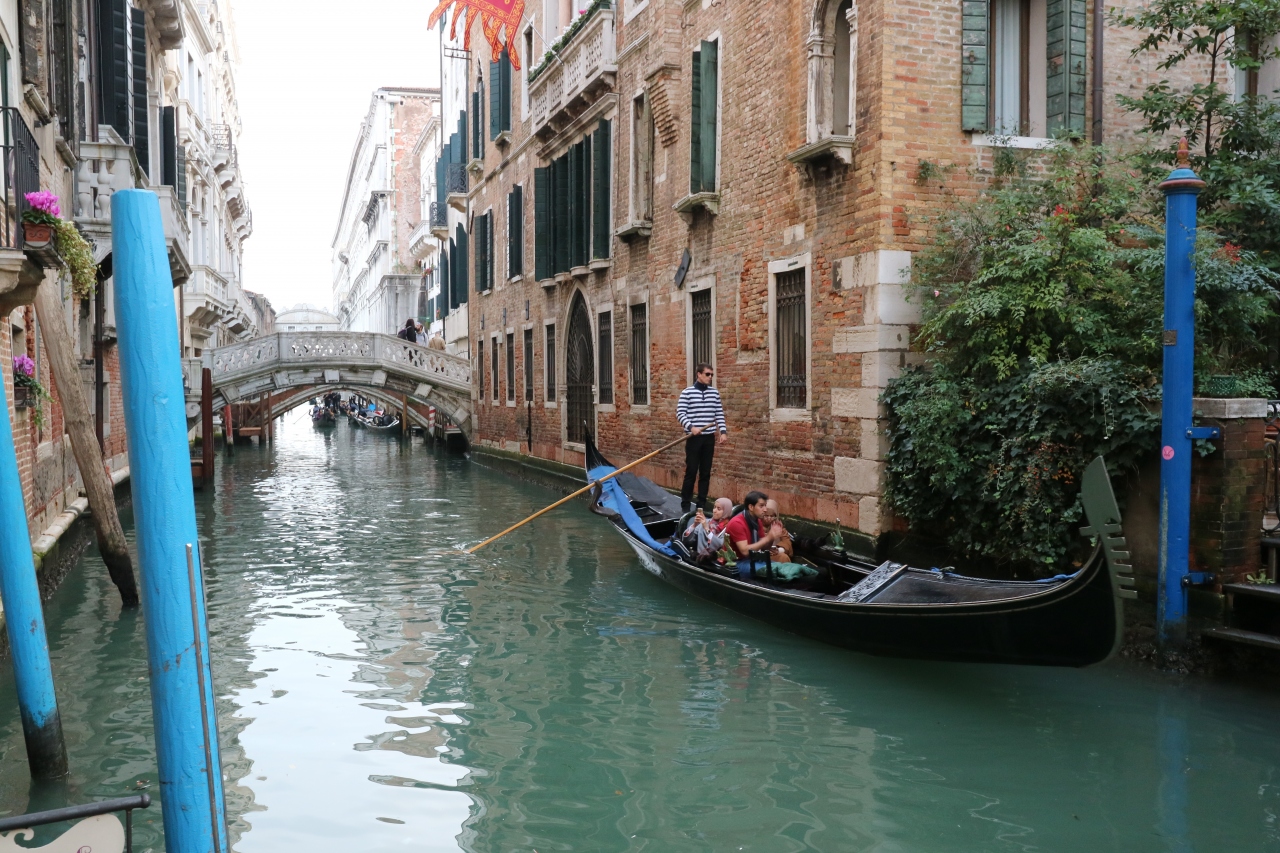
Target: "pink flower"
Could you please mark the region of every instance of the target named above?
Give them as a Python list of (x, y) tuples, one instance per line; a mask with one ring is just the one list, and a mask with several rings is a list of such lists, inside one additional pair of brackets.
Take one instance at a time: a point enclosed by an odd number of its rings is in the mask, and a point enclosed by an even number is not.
[(54, 193), (46, 191), (41, 191), (25, 194), (25, 198), (32, 209), (56, 217), (60, 216), (60, 207), (58, 198)]
[(940, 296), (940, 290), (934, 289), (934, 294), (935, 298)]
[(14, 373), (29, 377), (34, 375), (35, 365), (31, 358), (24, 354), (13, 357)]

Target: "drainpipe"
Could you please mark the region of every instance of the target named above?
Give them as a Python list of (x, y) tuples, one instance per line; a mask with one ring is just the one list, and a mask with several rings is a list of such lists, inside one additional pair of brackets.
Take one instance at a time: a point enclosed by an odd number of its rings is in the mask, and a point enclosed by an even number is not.
[(1094, 0), (1092, 84), (1092, 143), (1100, 146), (1103, 142), (1103, 61), (1105, 14), (1105, 0)]
[(93, 342), (94, 366), (94, 396), (95, 406), (94, 417), (95, 435), (100, 448), (105, 456), (104, 423), (105, 391), (104, 341), (103, 332), (105, 321), (105, 283), (110, 274), (110, 256), (98, 267), (97, 278), (97, 286), (94, 298), (94, 319)]

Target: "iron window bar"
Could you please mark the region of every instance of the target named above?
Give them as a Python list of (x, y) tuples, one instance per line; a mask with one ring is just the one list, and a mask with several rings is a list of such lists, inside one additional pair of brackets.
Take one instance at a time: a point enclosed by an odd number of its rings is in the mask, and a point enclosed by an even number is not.
[(39, 190), (38, 146), (30, 130), (16, 107), (2, 107), (3, 144), (0, 148), (3, 153), (3, 186), (5, 203), (0, 211), (0, 248), (21, 249), (25, 247), (22, 223), (23, 214), (31, 208), (25, 194)]

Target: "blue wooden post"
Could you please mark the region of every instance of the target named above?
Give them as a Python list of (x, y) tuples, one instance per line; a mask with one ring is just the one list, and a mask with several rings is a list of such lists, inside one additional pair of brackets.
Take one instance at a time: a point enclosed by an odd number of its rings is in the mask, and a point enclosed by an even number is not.
[(1160, 510), (1160, 551), (1157, 623), (1159, 647), (1165, 651), (1174, 650), (1186, 640), (1187, 590), (1184, 582), (1188, 575), (1193, 404), (1195, 275), (1193, 265), (1196, 230), (1197, 195), (1205, 185), (1190, 168), (1185, 138), (1179, 145), (1178, 166), (1160, 186), (1166, 196), (1166, 236)]
[(112, 195), (115, 300), (123, 392), (155, 725), (166, 849), (183, 853), (220, 853), (227, 850), (221, 766), (208, 653), (207, 623), (199, 572), (199, 556), (175, 303), (157, 195), (147, 191), (123, 190)]
[(0, 595), (15, 674), (15, 683), (30, 770), (35, 779), (51, 779), (65, 776), (68, 769), (64, 740), (55, 693), (43, 612), (29, 536), (24, 500), (4, 386), (0, 381), (0, 532)]

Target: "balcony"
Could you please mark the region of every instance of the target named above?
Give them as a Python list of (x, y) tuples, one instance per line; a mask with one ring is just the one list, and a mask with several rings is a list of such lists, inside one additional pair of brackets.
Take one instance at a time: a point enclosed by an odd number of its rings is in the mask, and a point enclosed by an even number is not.
[(617, 69), (615, 52), (614, 13), (610, 3), (597, 0), (570, 28), (531, 74), (529, 84), (530, 112), (534, 134), (543, 141), (550, 138), (583, 113), (603, 96), (614, 89)]
[(184, 37), (181, 7), (179, 0), (143, 0), (139, 5), (151, 11), (154, 17), (154, 25), (160, 46), (166, 50), (174, 49), (181, 45)]
[(434, 242), (436, 238), (433, 232), (430, 217), (419, 222), (410, 235), (409, 243), (411, 256), (417, 260), (422, 260), (432, 253), (436, 247)]
[(37, 144), (16, 107), (4, 107), (0, 113), (6, 144), (0, 147), (3, 152), (2, 189), (4, 194), (0, 198), (0, 274), (0, 309), (6, 314), (15, 307), (32, 301), (43, 275), (40, 267), (46, 266), (45, 257), (54, 263), (52, 248), (30, 252), (35, 263), (27, 263), (21, 216), (28, 207), (24, 194), (39, 190), (39, 154)]
[(429, 210), (429, 221), (432, 234), (437, 238), (443, 240), (447, 240), (449, 236), (447, 214), (447, 205), (436, 202), (431, 202)]
[(212, 328), (231, 312), (228, 300), (228, 283), (222, 276), (210, 267), (199, 266), (194, 268), (183, 289), (183, 304), (185, 315), (193, 324), (206, 328)]
[(465, 164), (459, 163), (448, 163), (446, 167), (446, 198), (448, 206), (462, 213), (466, 213), (466, 207), (468, 188), (468, 178)]

